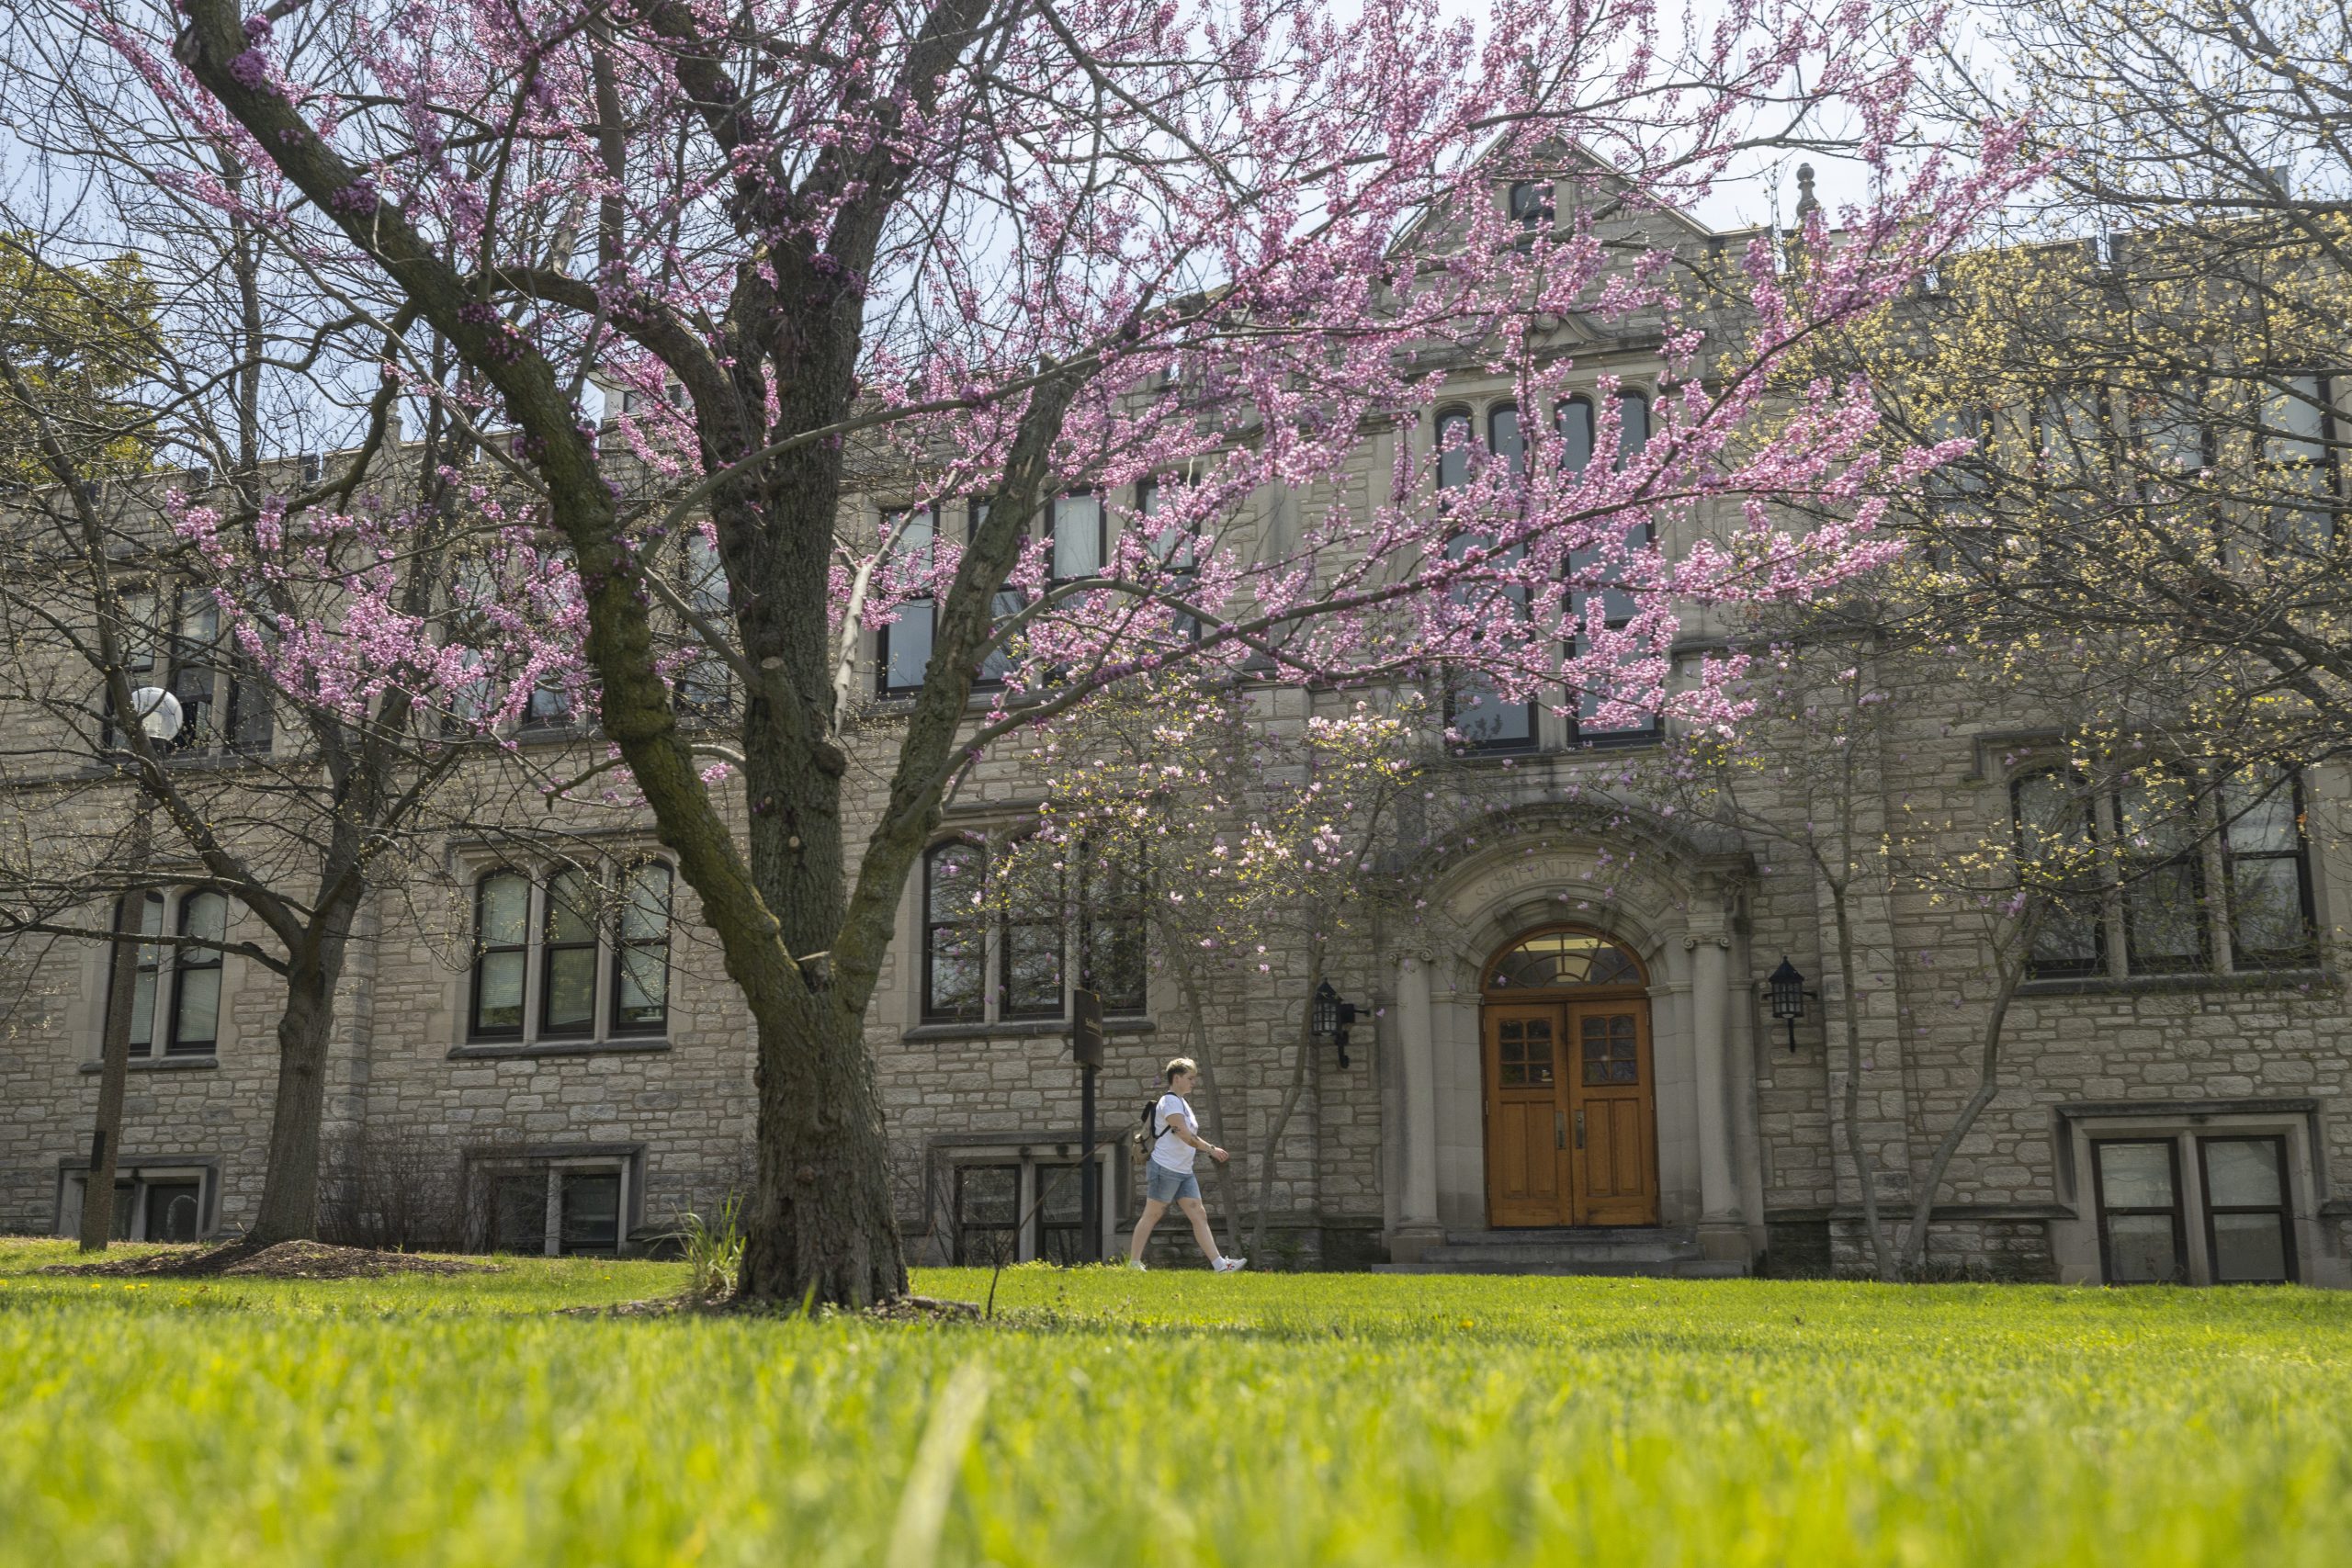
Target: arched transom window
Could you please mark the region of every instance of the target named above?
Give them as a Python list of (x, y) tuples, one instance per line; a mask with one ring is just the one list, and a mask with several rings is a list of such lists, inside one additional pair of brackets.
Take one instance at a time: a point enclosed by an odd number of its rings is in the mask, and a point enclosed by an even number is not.
[(1629, 949), (1600, 934), (1571, 928), (1537, 932), (1514, 943), (1490, 964), (1484, 987), (1488, 995), (1645, 985), (1647, 980), (1638, 959)]

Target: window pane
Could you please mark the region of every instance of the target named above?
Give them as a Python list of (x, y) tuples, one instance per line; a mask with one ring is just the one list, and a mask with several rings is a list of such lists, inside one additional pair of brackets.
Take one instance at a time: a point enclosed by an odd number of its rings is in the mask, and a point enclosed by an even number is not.
[(1583, 397), (1568, 399), (1560, 408), (1558, 421), (1564, 467), (1571, 472), (1581, 472), (1590, 461), (1594, 438), (1594, 418), (1592, 405)]
[(499, 874), (485, 878), (481, 886), (479, 942), (486, 946), (520, 946), (527, 941), (528, 920), (528, 886), (518, 874)]
[(595, 940), (594, 904), (591, 886), (585, 874), (575, 869), (560, 872), (549, 880), (547, 909), (548, 942), (592, 942)]
[(151, 1241), (191, 1243), (198, 1239), (199, 1225), (199, 1192), (198, 1183), (157, 1183), (147, 1188), (146, 1238)]
[[(191, 896), (183, 906), (182, 931), (187, 936), (216, 942), (225, 940), (226, 901), (220, 895), (207, 892)], [(218, 953), (195, 953), (198, 962), (217, 962)]]
[(2229, 847), (2236, 852), (2285, 852), (2299, 848), (2296, 817), (2297, 791), (2290, 784), (2280, 782), (2274, 769), (2249, 772), (2223, 784), (2222, 800)]
[(2318, 462), (2324, 454), (2324, 414), (2322, 384), (2317, 376), (2290, 376), (2278, 378), (2281, 386), (2266, 393), (2263, 413), (2267, 457), (2275, 462)]
[(543, 1169), (495, 1172), (490, 1178), (490, 1251), (541, 1255), (546, 1249), (547, 1175)]
[(157, 977), (153, 968), (148, 967), (141, 970), (135, 976), (132, 996), (130, 1043), (133, 1055), (145, 1055), (152, 1047), (153, 1033), (153, 1019)]
[(2198, 873), (2194, 863), (2174, 863), (2140, 874), (2125, 894), (2132, 963), (2136, 966), (2180, 968), (2195, 965), (2204, 958), (2204, 919), (2198, 891)]
[(2216, 1214), (2212, 1218), (2215, 1281), (2221, 1283), (2256, 1282), (2284, 1282), (2289, 1279), (2284, 1216), (2278, 1213)]
[(520, 1029), (523, 1020), (524, 953), (518, 950), (485, 954), (478, 965), (477, 1027), (487, 1029)]
[(887, 627), (885, 681), (890, 690), (907, 690), (921, 686), (933, 647), (934, 603), (929, 599), (902, 603)]
[(668, 934), (671, 874), (667, 866), (654, 862), (634, 866), (628, 874), (625, 900), (621, 913), (621, 936), (627, 941), (663, 940)]
[(936, 924), (977, 917), (985, 862), (980, 845), (953, 843), (933, 850), (929, 857), (929, 919)]
[(2211, 1139), (2202, 1140), (2209, 1203), (2221, 1208), (2278, 1206), (2283, 1203), (2278, 1168), (2278, 1145), (2274, 1139)]
[(2301, 876), (2298, 860), (2290, 856), (2239, 861), (2233, 865), (2231, 894), (2233, 945), (2240, 964), (2306, 954), (2311, 944), (2301, 908)]
[(176, 977), (175, 1018), (172, 1043), (175, 1049), (212, 1044), (216, 1039), (221, 970), (216, 964), (206, 967), (182, 969)]
[(980, 1018), (982, 980), (980, 944), (968, 929), (950, 927), (933, 929), (929, 969), (930, 1017), (960, 1020)]
[(624, 947), (617, 955), (616, 1022), (623, 1027), (655, 1027), (666, 1021), (667, 953), (664, 946)]
[(1438, 465), (1438, 484), (1440, 488), (1453, 488), (1468, 483), (1473, 449), (1472, 425), (1468, 414), (1456, 412), (1442, 416), (1437, 424)]
[(1620, 441), (1620, 463), (1629, 460), (1645, 448), (1650, 434), (1650, 409), (1647, 398), (1637, 392), (1620, 392), (1618, 401), (1621, 423)]
[(2111, 1271), (2109, 1282), (2121, 1284), (2174, 1282), (2183, 1278), (2175, 1243), (2173, 1222), (2168, 1214), (2110, 1215), (2108, 1221)]
[(617, 1172), (564, 1172), (560, 1178), (560, 1250), (564, 1254), (612, 1254), (616, 1252), (619, 1230), (620, 1178)]
[(1011, 1261), (1017, 1256), (1016, 1229), (1019, 1220), (1019, 1167), (1010, 1166), (968, 1166), (957, 1168), (956, 1181), (956, 1251), (959, 1263), (982, 1265)]
[(547, 955), (547, 998), (542, 1027), (550, 1031), (588, 1029), (593, 1018), (596, 953), (594, 946), (548, 950)]
[(1008, 956), (1005, 1011), (1028, 1015), (1058, 1015), (1062, 1010), (1063, 929), (1057, 924), (1019, 923), (1007, 926)]
[(1489, 415), (1489, 440), (1491, 451), (1507, 463), (1510, 472), (1515, 476), (1524, 472), (1525, 450), (1517, 408), (1506, 405), (1493, 410)]
[(1102, 516), (1101, 500), (1092, 496), (1070, 496), (1057, 499), (1054, 503), (1053, 576), (1062, 580), (1097, 575), (1102, 568)]
[(1532, 704), (1506, 700), (1490, 685), (1473, 680), (1465, 682), (1458, 694), (1453, 717), (1454, 727), (1464, 744), (1498, 747), (1529, 742), (1534, 734)]
[(2175, 1204), (2171, 1144), (2167, 1142), (2103, 1143), (2097, 1145), (2100, 1180), (2100, 1197), (2107, 1209), (2170, 1208)]

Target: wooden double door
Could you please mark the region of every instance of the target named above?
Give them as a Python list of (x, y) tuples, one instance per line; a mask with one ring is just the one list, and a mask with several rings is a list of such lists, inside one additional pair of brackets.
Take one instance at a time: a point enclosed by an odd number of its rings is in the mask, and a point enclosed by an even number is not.
[(1498, 1227), (1657, 1224), (1658, 1218), (1654, 1077), (1647, 998), (1486, 1004), (1483, 1010), (1489, 1224)]

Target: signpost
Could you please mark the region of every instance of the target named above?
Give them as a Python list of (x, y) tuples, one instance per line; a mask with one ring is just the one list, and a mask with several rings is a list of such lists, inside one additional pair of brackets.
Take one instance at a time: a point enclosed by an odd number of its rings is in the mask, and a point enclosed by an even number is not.
[(1102, 1258), (1100, 1168), (1095, 1156), (1096, 1079), (1103, 1062), (1102, 1001), (1098, 991), (1080, 987), (1073, 993), (1072, 1052), (1081, 1075), (1081, 1192), (1082, 1257), (1099, 1262)]

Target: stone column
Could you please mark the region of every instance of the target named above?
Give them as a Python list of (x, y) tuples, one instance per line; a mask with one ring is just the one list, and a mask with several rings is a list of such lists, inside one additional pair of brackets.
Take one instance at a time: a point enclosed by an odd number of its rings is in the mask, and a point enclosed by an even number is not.
[(1392, 1261), (1416, 1261), (1423, 1247), (1442, 1241), (1437, 1196), (1437, 1141), (1434, 1045), (1428, 958), (1419, 953), (1406, 953), (1398, 958), (1396, 988), (1398, 1017), (1396, 1032), (1403, 1082), (1402, 1189), (1398, 1224), (1389, 1238)]
[(1708, 1257), (1746, 1259), (1749, 1250), (1733, 1166), (1726, 1018), (1728, 975), (1728, 938), (1721, 932), (1702, 931), (1695, 934), (1691, 1001), (1698, 1102), (1697, 1133), (1699, 1146), (1702, 1204), (1701, 1240)]

